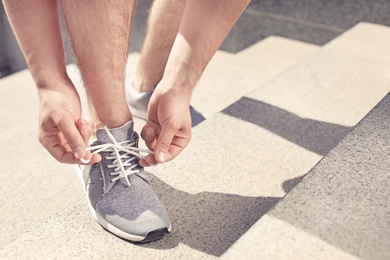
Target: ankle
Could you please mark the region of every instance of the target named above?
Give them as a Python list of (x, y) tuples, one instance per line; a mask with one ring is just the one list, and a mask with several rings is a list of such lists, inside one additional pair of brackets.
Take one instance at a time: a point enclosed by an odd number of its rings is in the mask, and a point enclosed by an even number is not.
[(126, 107), (122, 108), (113, 109), (109, 108), (107, 108), (99, 113), (98, 113), (100, 122), (99, 120), (95, 126), (97, 128), (101, 128), (105, 126), (110, 129), (119, 127), (132, 120), (133, 119), (131, 114), (126, 103)]
[(136, 75), (133, 81), (133, 86), (136, 91), (140, 93), (143, 92), (148, 92), (153, 91), (154, 87), (158, 84), (150, 81), (145, 77), (140, 76)]

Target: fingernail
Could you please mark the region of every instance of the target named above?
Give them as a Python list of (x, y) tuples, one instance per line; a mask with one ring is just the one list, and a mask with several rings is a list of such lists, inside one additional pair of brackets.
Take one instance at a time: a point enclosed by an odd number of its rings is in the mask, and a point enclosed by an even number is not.
[(157, 154), (159, 161), (164, 162), (165, 162), (166, 158), (166, 153), (162, 152), (160, 152)]
[(81, 159), (83, 157), (84, 149), (80, 146), (79, 146), (75, 148), (74, 153), (74, 154), (77, 159)]
[(83, 158), (81, 158), (80, 161), (85, 164), (89, 163), (91, 159), (87, 159), (87, 160)]
[(144, 162), (146, 166), (150, 166), (152, 165), (145, 160)]

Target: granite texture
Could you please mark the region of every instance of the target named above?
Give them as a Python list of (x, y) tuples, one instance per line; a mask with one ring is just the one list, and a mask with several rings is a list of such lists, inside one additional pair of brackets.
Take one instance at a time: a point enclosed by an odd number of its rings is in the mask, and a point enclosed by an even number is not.
[(390, 8), (390, 3), (386, 0), (334, 0), (293, 0), (288, 1), (276, 0), (252, 0), (248, 7), (248, 8), (254, 12), (263, 13), (277, 16), (281, 19), (294, 19), (304, 22), (343, 29), (348, 29), (362, 21), (376, 23), (386, 25), (390, 25), (390, 19), (388, 15)]
[(0, 211), (8, 213), (0, 215), (0, 248), (28, 230), (34, 228), (53, 214), (75, 203), (82, 192), (80, 183), (74, 175), (74, 166), (57, 163), (38, 141), (38, 95), (32, 78), (29, 72), (25, 70), (0, 80), (0, 102), (3, 106), (0, 110), (0, 146), (4, 147), (0, 159), (2, 167), (2, 183), (6, 184), (0, 191)]
[(254, 91), (246, 95), (246, 97), (283, 109), (300, 117), (350, 127), (355, 125), (390, 91), (389, 81), (390, 77), (389, 71), (390, 63), (389, 53), (385, 51), (390, 45), (390, 28), (384, 26), (364, 23), (360, 23), (338, 38), (329, 43), (318, 52), (300, 62), (280, 76), (261, 86)]
[(390, 25), (390, 19), (389, 15), (390, 9), (390, 2), (386, 0), (328, 0), (324, 1), (312, 0), (308, 0), (308, 6), (307, 21), (340, 28), (348, 29), (361, 21), (376, 23), (386, 25)]
[(279, 36), (305, 42), (319, 45), (323, 45), (334, 38), (341, 34), (344, 30), (339, 29), (323, 27), (319, 25), (313, 25), (305, 23), (299, 20), (289, 20), (287, 21), (278, 17), (268, 15), (265, 13), (258, 13), (251, 10), (247, 9), (239, 19), (219, 49), (226, 51), (233, 52), (237, 52), (271, 35)]
[(276, 15), (299, 19), (305, 19), (307, 16), (307, 10), (309, 5), (308, 0), (291, 0), (287, 1), (281, 0), (252, 0), (248, 6), (248, 9), (259, 12), (275, 14)]
[[(205, 116), (206, 118), (217, 113), (236, 101), (241, 97), (257, 88), (300, 61), (308, 57), (320, 49), (314, 45), (300, 42), (284, 38), (272, 36), (267, 38), (236, 54), (219, 51), (213, 58), (208, 65), (196, 87), (191, 98), (191, 104)], [(214, 98), (218, 95), (218, 99)], [(261, 71), (259, 74), (259, 67)]]
[[(244, 97), (221, 112), (255, 124), (272, 132), (296, 144), (320, 155), (324, 156), (334, 148), (353, 128), (309, 119), (301, 118), (298, 116), (285, 110), (279, 108), (259, 101)], [(252, 111), (249, 113), (246, 111)]]
[[(373, 125), (364, 131), (353, 129), (390, 90), (388, 69), (390, 65), (388, 52), (384, 52), (390, 44), (390, 31), (387, 27), (365, 23), (361, 23), (338, 38), (327, 44), (321, 50), (257, 89), (225, 110), (224, 113), (257, 125), (308, 150), (319, 152), (329, 152), (336, 143), (341, 140), (342, 153), (339, 144), (306, 177), (296, 179), (299, 184), (269, 212), (265, 215), (226, 252), (227, 259), (233, 259), (238, 256), (245, 256), (249, 259), (259, 251), (258, 257), (284, 259), (291, 253), (295, 259), (342, 259), (360, 257), (364, 259), (389, 259), (389, 241), (385, 238), (390, 237), (390, 211), (388, 206), (389, 190), (389, 141), (390, 125), (389, 102), (380, 108), (380, 116), (372, 116)], [(265, 219), (269, 214), (280, 220), (269, 222)], [(335, 138), (334, 143), (325, 141)], [(352, 132), (342, 139), (351, 129)]]
[(170, 213), (170, 217), (174, 226), (171, 233), (163, 239), (152, 243), (138, 246), (120, 239), (105, 231), (93, 220), (89, 213), (85, 199), (81, 197), (70, 207), (46, 220), (40, 225), (20, 235), (18, 239), (5, 244), (0, 248), (0, 259), (13, 259), (17, 257), (23, 259), (33, 256), (38, 259), (47, 258), (51, 259), (78, 256), (84, 259), (107, 257), (138, 257), (146, 258), (151, 255), (160, 259), (182, 259), (182, 255), (194, 259), (210, 258), (221, 255), (267, 211), (278, 202), (276, 198), (239, 196), (241, 195), (206, 192), (191, 194), (171, 187), (157, 178), (152, 176), (152, 184), (161, 199)]
[(234, 260), (239, 259), (331, 259), (356, 260), (361, 259), (345, 252), (333, 245), (329, 244), (322, 240), (306, 232), (272, 216), (266, 213), (259, 221), (255, 223), (249, 231), (243, 235), (241, 239), (230, 248), (226, 253), (222, 255), (222, 259), (230, 259)]
[(390, 191), (390, 113), (390, 94), (388, 94), (355, 128), (333, 151), (308, 173), (307, 177), (280, 203), (276, 207), (270, 214), (322, 239), (352, 254), (365, 259), (390, 259), (390, 253), (390, 221), (390, 209), (389, 205)]
[(358, 0), (354, 1), (350, 0), (333, 0), (329, 1), (321, 0), (293, 0), (289, 1), (275, 0), (252, 0), (247, 8), (222, 45), (221, 49), (232, 52), (236, 52), (270, 35), (275, 35), (315, 44), (323, 45), (358, 23), (362, 21), (375, 23), (385, 25), (390, 25), (390, 17), (388, 14), (390, 10), (390, 2), (385, 0)]
[[(104, 231), (92, 220), (83, 195), (75, 193), (77, 202), (71, 206), (29, 230), (18, 234), (18, 238), (5, 241), (0, 250), (0, 258), (27, 258), (32, 255), (38, 258), (61, 258), (79, 255), (83, 258), (114, 257), (147, 257), (179, 259), (185, 258), (194, 259), (210, 258), (221, 255), (251, 227), (256, 221), (279, 201), (299, 179), (303, 173), (308, 171), (321, 157), (303, 149), (256, 126), (246, 122), (240, 123), (240, 130), (233, 126), (228, 130), (220, 125), (234, 126), (239, 123), (238, 119), (221, 114), (211, 120), (207, 120), (196, 127), (191, 145), (172, 163), (151, 168), (149, 169), (156, 174), (150, 176), (152, 185), (165, 205), (170, 215), (173, 225), (172, 233), (160, 241), (142, 246), (136, 246), (119, 239)], [(246, 151), (245, 164), (242, 163), (243, 158), (234, 152), (238, 147)], [(260, 137), (263, 142), (252, 142)]]

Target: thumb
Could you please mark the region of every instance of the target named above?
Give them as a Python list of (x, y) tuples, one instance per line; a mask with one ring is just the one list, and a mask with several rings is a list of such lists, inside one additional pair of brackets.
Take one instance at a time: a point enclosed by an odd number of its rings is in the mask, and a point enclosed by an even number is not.
[(175, 128), (171, 127), (168, 127), (166, 123), (165, 125), (162, 126), (161, 131), (156, 143), (155, 150), (155, 158), (158, 163), (163, 163), (172, 159), (172, 155), (170, 152), (170, 148), (171, 144), (176, 132)]
[(83, 138), (76, 125), (76, 123), (73, 117), (74, 116), (66, 116), (58, 123), (58, 127), (62, 133), (74, 155), (77, 159), (80, 159), (84, 157), (86, 152), (85, 147), (85, 142)]

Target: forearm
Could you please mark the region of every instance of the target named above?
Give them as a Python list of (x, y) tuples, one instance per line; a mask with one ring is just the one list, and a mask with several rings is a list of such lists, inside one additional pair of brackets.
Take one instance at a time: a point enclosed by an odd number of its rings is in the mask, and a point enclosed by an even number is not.
[(187, 87), (190, 92), (196, 84), (208, 63), (219, 47), (231, 29), (250, 1), (246, 0), (188, 0), (185, 10), (180, 28), (174, 44), (165, 70), (163, 79), (172, 87)]
[(39, 88), (50, 88), (56, 86), (55, 82), (63, 81), (67, 81), (64, 54), (58, 14), (58, 1), (54, 0), (3, 0), (4, 6), (14, 32), (25, 58), (29, 68)]

